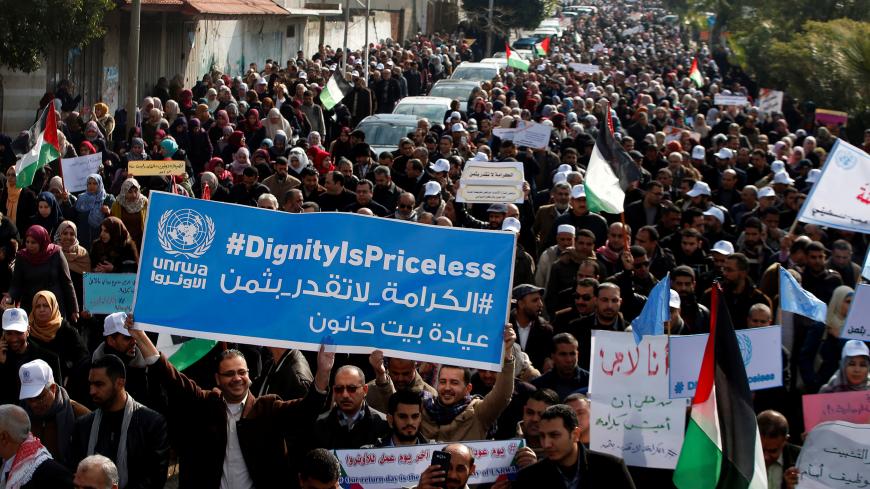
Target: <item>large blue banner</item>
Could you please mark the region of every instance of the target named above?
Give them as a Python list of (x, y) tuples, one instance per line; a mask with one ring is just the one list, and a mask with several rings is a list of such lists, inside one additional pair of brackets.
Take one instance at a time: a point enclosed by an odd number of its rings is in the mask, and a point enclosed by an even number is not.
[(508, 311), (516, 241), (511, 233), (437, 227), (346, 213), (293, 214), (201, 200), (154, 192), (151, 197), (136, 288), (134, 309), (137, 325), (147, 330), (244, 343), (317, 350), (322, 343), (335, 345), (337, 352), (368, 353), (377, 347), (390, 356), (494, 370), (500, 370), (503, 330)]

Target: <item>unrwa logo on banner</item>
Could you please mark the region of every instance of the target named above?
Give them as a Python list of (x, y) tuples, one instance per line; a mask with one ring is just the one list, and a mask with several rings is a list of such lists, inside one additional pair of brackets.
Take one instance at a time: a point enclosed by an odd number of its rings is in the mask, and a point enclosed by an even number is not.
[(215, 225), (211, 218), (191, 209), (181, 209), (177, 210), (168, 210), (163, 213), (158, 223), (158, 239), (165, 252), (170, 255), (179, 255), (188, 258), (199, 258), (209, 249), (213, 242), (215, 235)]
[(736, 335), (738, 343), (739, 348), (743, 359), (744, 367), (748, 367), (751, 361), (752, 357), (752, 341), (749, 336), (743, 333), (737, 333)]
[(836, 160), (838, 166), (845, 170), (851, 170), (856, 165), (857, 161), (856, 156), (847, 151), (839, 151)]

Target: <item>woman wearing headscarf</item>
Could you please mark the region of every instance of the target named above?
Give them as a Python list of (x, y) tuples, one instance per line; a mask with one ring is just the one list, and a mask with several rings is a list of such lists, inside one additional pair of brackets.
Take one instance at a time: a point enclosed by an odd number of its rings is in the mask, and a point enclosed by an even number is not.
[(35, 192), (28, 187), (18, 189), (16, 184), (17, 180), (14, 165), (6, 170), (6, 184), (0, 193), (0, 212), (5, 216), (19, 229), (28, 229), (31, 217), (36, 213), (37, 202), (37, 196)]
[(220, 110), (215, 113), (214, 119), (215, 120), (208, 132), (213, 147), (216, 147), (218, 142), (224, 137), (224, 132), (225, 128), (230, 128), (232, 132), (232, 126), (230, 123), (229, 116), (225, 110)]
[(209, 88), (206, 94), (207, 107), (207, 111), (212, 114), (216, 111), (220, 103), (217, 97), (218, 95), (217, 91), (213, 88)]
[(840, 338), (843, 326), (848, 315), (854, 295), (854, 289), (844, 285), (836, 288), (828, 305), (825, 323), (811, 322), (807, 328), (806, 335), (801, 348), (799, 365), (801, 369), (801, 375), (811, 391), (817, 388), (834, 374), (839, 366), (841, 358), (841, 352), (845, 341)]
[(292, 133), (292, 128), (289, 122), (282, 116), (280, 111), (276, 108), (270, 109), (266, 118), (261, 121), (265, 129), (266, 136), (274, 141), (279, 131), (283, 131), (285, 138)]
[(155, 107), (151, 109), (146, 120), (142, 123), (142, 137), (147, 144), (151, 145), (154, 141), (158, 131), (164, 121), (161, 110)]
[(139, 137), (134, 137), (131, 141), (131, 148), (129, 152), (125, 155), (128, 161), (141, 160), (146, 160), (150, 157), (147, 152), (147, 147), (144, 140)]
[(30, 312), (35, 294), (42, 290), (50, 290), (57, 297), (61, 298), (59, 306), (63, 316), (74, 322), (78, 319), (78, 309), (77, 300), (66, 259), (60, 248), (52, 242), (48, 233), (43, 227), (36, 225), (30, 227), (26, 233), (24, 247), (18, 252), (15, 267), (7, 301), (7, 305), (16, 304)]
[(207, 166), (207, 172), (213, 173), (217, 179), (219, 184), (228, 190), (233, 184), (233, 176), (231, 172), (226, 169), (226, 165), (222, 158), (217, 157), (213, 157), (209, 162)]
[(31, 225), (36, 224), (41, 226), (47, 230), (50, 236), (54, 236), (59, 225), (64, 219), (63, 213), (53, 193), (45, 191), (40, 193), (37, 199), (37, 212), (31, 219)]
[(90, 143), (95, 148), (95, 152), (106, 152), (107, 148), (106, 140), (97, 123), (98, 122), (92, 120), (87, 123), (84, 130), (84, 140)]
[(102, 222), (99, 236), (92, 244), (90, 254), (91, 264), (95, 273), (135, 273), (138, 267), (138, 252), (123, 222), (118, 217), (110, 216)]
[[(231, 200), (228, 188), (220, 184), (215, 174), (207, 171), (201, 174), (199, 185), (196, 187), (195, 192), (196, 198), (221, 202), (230, 202)], [(206, 191), (206, 187), (208, 187), (208, 191)], [(221, 159), (220, 163), (223, 163)]]
[(19, 247), (19, 232), (15, 225), (5, 216), (0, 213), (0, 291), (8, 290), (12, 279), (12, 267), (16, 253)]
[(164, 115), (164, 119), (171, 124), (180, 115), (180, 110), (178, 105), (176, 101), (169, 99), (165, 104)]
[(212, 126), (213, 120), (211, 114), (209, 113), (208, 106), (205, 104), (199, 103), (201, 104), (196, 105), (195, 111), (193, 117), (200, 121), (203, 128), (207, 130)]
[(94, 105), (93, 117), (92, 121), (96, 122), (100, 127), (103, 134), (107, 142), (111, 143), (116, 124), (114, 118), (109, 112), (109, 108), (107, 104), (101, 102)]
[(261, 141), (267, 137), (265, 128), (260, 120), (258, 109), (254, 108), (248, 110), (244, 123), (239, 125), (245, 135), (246, 143), (250, 148), (259, 148)]
[(13, 143), (11, 138), (4, 134), (0, 134), (0, 164), (6, 168), (15, 164), (16, 158), (12, 145)]
[(870, 391), (870, 350), (865, 342), (858, 340), (849, 340), (843, 348), (839, 369), (824, 386), (820, 389), (820, 393), (848, 392), (857, 391)]
[(61, 313), (58, 301), (54, 293), (48, 290), (40, 290), (33, 296), (31, 312), (29, 316), (29, 340), (33, 341), (38, 345), (56, 354), (60, 359), (62, 371), (66, 377), (88, 357), (89, 353), (77, 330), (71, 326)]
[(121, 186), (120, 192), (111, 209), (111, 215), (120, 218), (129, 232), (131, 238), (135, 244), (137, 249), (141, 249), (148, 203), (148, 199), (141, 194), (141, 189), (140, 185), (136, 179), (131, 177), (125, 180)]
[(271, 159), (274, 160), (281, 156), (286, 157), (290, 149), (288, 146), (288, 138), (285, 131), (278, 129), (273, 139), (273, 144), (269, 151)]
[(242, 181), (242, 175), (245, 169), (246, 168), (251, 166), (250, 153), (247, 148), (242, 147), (238, 149), (234, 155), (233, 160), (230, 166), (230, 171), (233, 175), (233, 183), (239, 183)]
[(110, 214), (110, 209), (114, 201), (114, 197), (105, 191), (102, 178), (99, 174), (90, 174), (87, 179), (87, 188), (85, 192), (79, 195), (76, 204), (77, 217), (76, 221), (79, 233), (79, 241), (83, 243), (90, 243), (99, 235), (101, 222)]
[(83, 298), (83, 274), (91, 272), (92, 268), (88, 251), (80, 245), (77, 236), (78, 232), (74, 221), (66, 220), (59, 225), (54, 241), (61, 249), (67, 262), (80, 310)]
[(180, 91), (179, 96), (178, 106), (181, 113), (187, 117), (191, 117), (193, 114), (195, 109), (195, 105), (193, 99), (193, 92), (189, 89), (184, 89)]
[(301, 181), (304, 179), (301, 173), (304, 168), (310, 167), (310, 163), (304, 149), (296, 147), (290, 150), (288, 154), (288, 174)]
[(149, 96), (144, 98), (142, 103), (137, 110), (136, 119), (136, 126), (141, 127), (144, 121), (148, 119), (150, 112), (154, 107), (154, 102), (152, 97)]
[(316, 131), (312, 131), (308, 134), (307, 141), (309, 146), (306, 153), (310, 161), (319, 174), (324, 175), (335, 168), (331, 162), (330, 155), (323, 147), (321, 143), (321, 135)]
[(171, 124), (169, 130), (169, 135), (173, 137), (180, 148), (188, 152), (190, 143), (189, 138), (188, 121), (183, 115), (179, 115)]
[(63, 181), (60, 176), (55, 176), (50, 179), (48, 186), (48, 190), (54, 197), (61, 211), (62, 220), (75, 220), (77, 214), (75, 208), (76, 196), (67, 192), (64, 186)]
[(227, 143), (221, 152), (221, 157), (228, 165), (232, 163), (237, 153), (240, 148), (247, 148), (247, 142), (244, 134), (241, 130), (237, 130), (232, 132), (232, 133), (227, 140)]
[(189, 122), (189, 131), (188, 135), (189, 141), (188, 146), (187, 157), (190, 162), (195, 174), (199, 174), (204, 170), (206, 165), (213, 154), (213, 147), (207, 133), (201, 126), (199, 119), (191, 118)]

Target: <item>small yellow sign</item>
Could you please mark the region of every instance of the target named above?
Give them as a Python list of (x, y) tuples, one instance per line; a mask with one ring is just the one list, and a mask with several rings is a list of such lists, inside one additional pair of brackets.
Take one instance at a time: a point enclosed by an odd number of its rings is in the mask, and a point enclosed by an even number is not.
[(133, 160), (128, 162), (128, 174), (135, 176), (176, 176), (185, 173), (185, 162), (178, 160)]

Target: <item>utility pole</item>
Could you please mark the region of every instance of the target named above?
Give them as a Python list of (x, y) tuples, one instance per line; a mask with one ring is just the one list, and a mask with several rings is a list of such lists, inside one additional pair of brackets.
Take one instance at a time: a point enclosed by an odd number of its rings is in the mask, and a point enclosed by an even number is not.
[(486, 52), (484, 53), (484, 57), (490, 56), (492, 52), (493, 20), (494, 0), (489, 0), (488, 21), (488, 25), (486, 41)]
[(138, 72), (139, 56), (140, 25), (141, 9), (141, 0), (132, 0), (130, 23), (129, 48), (128, 68), (129, 72), (127, 91), (127, 128), (128, 132), (135, 126), (138, 95), (137, 95), (139, 74)]
[(365, 34), (364, 41), (365, 42), (362, 54), (363, 58), (364, 73), (366, 84), (368, 84), (369, 80), (369, 33), (370, 11), (370, 0), (366, 0), (365, 30)]
[(349, 56), (348, 49), (348, 37), (350, 18), (350, 0), (345, 0), (345, 24), (343, 50), (343, 55), (341, 63), (342, 73), (346, 71), (347, 60)]

